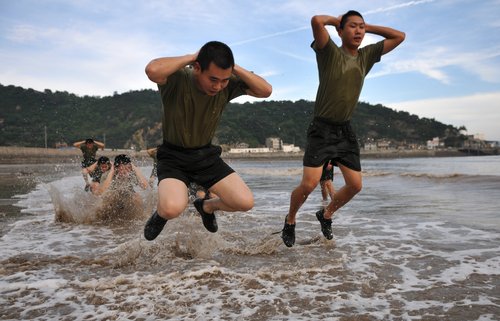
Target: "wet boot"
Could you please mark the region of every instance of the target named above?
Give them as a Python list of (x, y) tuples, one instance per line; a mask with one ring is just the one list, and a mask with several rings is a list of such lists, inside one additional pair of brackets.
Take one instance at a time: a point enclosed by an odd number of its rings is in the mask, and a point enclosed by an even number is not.
[(144, 228), (144, 235), (146, 239), (146, 240), (151, 241), (153, 240), (160, 234), (164, 227), (167, 222), (167, 219), (161, 218), (156, 210), (148, 220)]

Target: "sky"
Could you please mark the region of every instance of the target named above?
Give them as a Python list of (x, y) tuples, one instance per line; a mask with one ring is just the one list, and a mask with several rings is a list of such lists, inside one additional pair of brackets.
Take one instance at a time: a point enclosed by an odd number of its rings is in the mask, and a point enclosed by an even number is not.
[[(315, 100), (318, 78), (315, 56), (310, 46), (312, 35), (310, 24), (311, 17), (318, 14), (338, 16), (353, 8), (362, 13), (366, 23), (391, 27), (406, 33), (405, 41), (373, 67), (365, 82), (360, 100), (372, 104), (380, 104), (458, 127), (465, 126), (470, 134), (483, 134), (486, 140), (500, 140), (500, 0), (370, 0), (350, 1), (296, 0), (105, 0), (0, 0), (0, 84), (39, 90), (64, 91), (82, 96), (108, 96), (133, 90), (156, 89), (156, 85), (148, 80), (144, 72), (145, 65), (154, 58), (195, 53), (205, 43), (212, 40), (224, 41), (232, 48), (237, 64), (262, 76), (273, 86), (273, 94), (265, 100)], [(381, 36), (366, 34), (362, 46), (382, 40)], [(248, 96), (238, 98), (235, 102), (260, 101)], [(329, 28), (332, 39), (341, 44), (334, 28)]]

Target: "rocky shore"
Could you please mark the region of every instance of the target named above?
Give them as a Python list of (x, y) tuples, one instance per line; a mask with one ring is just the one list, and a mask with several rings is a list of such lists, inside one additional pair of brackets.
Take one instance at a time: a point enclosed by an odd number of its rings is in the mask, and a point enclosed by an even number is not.
[[(0, 146), (0, 164), (29, 164), (52, 163), (79, 163), (81, 160), (81, 154), (80, 150), (75, 148), (59, 149), (47, 148), (13, 147), (4, 147)], [(396, 158), (419, 157), (441, 157), (466, 156), (469, 154), (453, 149), (448, 149), (444, 150), (396, 150), (374, 151), (362, 151), (362, 159), (375, 158)], [(274, 152), (270, 153), (255, 153), (237, 154), (223, 153), (222, 157), (225, 159), (251, 159), (255, 160), (276, 159), (302, 159), (303, 153), (295, 153)], [(125, 153), (129, 155), (137, 161), (150, 161), (150, 158), (145, 151), (138, 152), (131, 150), (106, 150), (98, 150), (98, 156), (107, 156), (111, 158), (119, 154)]]

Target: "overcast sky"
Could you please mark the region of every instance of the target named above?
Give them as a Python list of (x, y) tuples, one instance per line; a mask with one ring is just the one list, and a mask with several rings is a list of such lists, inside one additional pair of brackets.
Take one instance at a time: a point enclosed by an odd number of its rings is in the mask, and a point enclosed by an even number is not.
[[(156, 1), (102, 0), (0, 0), (0, 83), (38, 90), (65, 91), (79, 95), (107, 96), (128, 91), (157, 87), (145, 77), (144, 67), (153, 58), (194, 53), (207, 41), (220, 40), (231, 46), (238, 64), (263, 76), (273, 85), (273, 95), (267, 100), (314, 100), (318, 81), (314, 52), (310, 48), (312, 37), (310, 18), (316, 14), (340, 15), (350, 9), (361, 11), (367, 23), (393, 27), (406, 33), (406, 40), (372, 69), (361, 94), (361, 100), (373, 104), (380, 104), (457, 126), (465, 125), (470, 134), (482, 133), (490, 140), (500, 140), (500, 0), (406, 0), (350, 1), (296, 0), (163, 0)], [(375, 42), (382, 38), (367, 34), (364, 44)], [(335, 42), (340, 43), (333, 27), (330, 32)]]

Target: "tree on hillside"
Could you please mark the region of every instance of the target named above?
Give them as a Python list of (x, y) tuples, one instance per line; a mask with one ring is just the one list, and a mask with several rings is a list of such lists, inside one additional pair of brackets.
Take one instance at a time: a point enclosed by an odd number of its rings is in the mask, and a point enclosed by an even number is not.
[[(44, 128), (47, 127), (48, 146), (53, 146), (57, 143), (65, 142), (69, 144), (75, 141), (90, 137), (100, 140), (106, 140), (107, 148), (121, 148), (133, 146), (143, 149), (162, 143), (161, 121), (162, 113), (161, 103), (155, 90), (146, 90), (132, 91), (107, 97), (78, 96), (65, 92), (54, 92), (48, 89), (42, 92), (14, 86), (0, 86), (0, 145), (44, 147)], [(291, 143), (304, 148), (306, 143), (306, 131), (313, 116), (314, 102), (303, 100), (293, 101), (264, 101), (240, 104), (234, 103), (229, 104), (216, 133), (217, 143), (232, 145), (245, 142), (252, 147), (263, 146), (267, 137), (279, 137), (286, 143)], [(460, 134), (460, 129), (441, 123), (433, 119), (421, 118), (403, 111), (396, 111), (381, 105), (371, 105), (365, 102), (360, 102), (353, 116), (352, 123), (361, 142), (370, 139), (386, 139), (423, 144), (434, 137), (443, 137), (450, 146), (458, 146), (465, 137)]]

